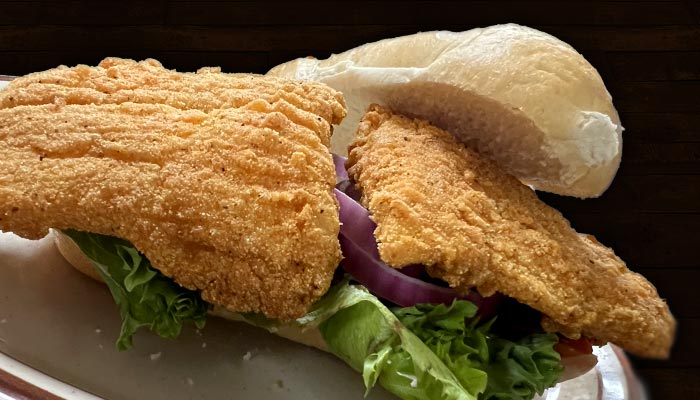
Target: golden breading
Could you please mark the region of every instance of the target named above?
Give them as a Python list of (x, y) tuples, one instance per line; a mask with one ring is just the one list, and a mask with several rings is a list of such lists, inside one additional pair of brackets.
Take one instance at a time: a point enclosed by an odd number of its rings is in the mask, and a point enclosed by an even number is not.
[(222, 74), (218, 68), (202, 68), (196, 73), (181, 73), (163, 68), (158, 61), (151, 59), (140, 62), (116, 58), (106, 58), (96, 67), (81, 65), (70, 68), (63, 66), (49, 70), (30, 74), (12, 81), (6, 91), (0, 93), (0, 108), (9, 108), (21, 105), (62, 104), (119, 104), (131, 102), (143, 104), (165, 104), (182, 110), (191, 109), (207, 112), (222, 108), (241, 108), (252, 102), (262, 100), (275, 105), (275, 110), (282, 112), (292, 121), (316, 132), (324, 144), (328, 146), (332, 130), (328, 123), (337, 124), (346, 116), (345, 104), (341, 94), (322, 84), (246, 74)]
[(141, 62), (107, 59), (98, 67), (61, 68), (20, 78), (0, 93), (0, 229), (29, 238), (41, 238), (51, 228), (69, 228), (120, 237), (132, 242), (159, 270), (187, 288), (201, 290), (204, 300), (241, 312), (260, 312), (269, 317), (286, 320), (304, 315), (309, 305), (325, 293), (341, 257), (337, 235), (339, 230), (338, 207), (332, 192), (336, 177), (328, 145), (332, 122), (344, 117), (342, 95), (324, 86), (249, 75), (232, 75), (210, 72), (182, 74), (166, 70), (154, 61)]
[(378, 226), (375, 232), (382, 259), (391, 266), (398, 267), (414, 264), (424, 264), (431, 275), (442, 279), (458, 290), (465, 292), (475, 287), (484, 295), (500, 292), (542, 312), (544, 329), (575, 338), (581, 335), (603, 342), (613, 342), (636, 354), (651, 357), (667, 357), (675, 335), (675, 321), (664, 301), (660, 299), (654, 287), (640, 275), (629, 271), (622, 260), (592, 237), (575, 232), (562, 215), (539, 200), (534, 192), (455, 140), (447, 133), (422, 121), (409, 119), (374, 105), (363, 119), (355, 142), (351, 145), (348, 162), (349, 173), (362, 191), (362, 202), (370, 211)]

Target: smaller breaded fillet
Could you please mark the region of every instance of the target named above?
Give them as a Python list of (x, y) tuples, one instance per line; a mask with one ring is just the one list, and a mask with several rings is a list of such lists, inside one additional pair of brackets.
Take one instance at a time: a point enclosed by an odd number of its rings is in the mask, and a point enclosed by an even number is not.
[(185, 74), (167, 70), (152, 60), (139, 63), (128, 60), (108, 59), (97, 67), (60, 68), (19, 78), (0, 93), (0, 229), (28, 238), (41, 238), (51, 228), (80, 230), (124, 238), (134, 244), (158, 270), (189, 289), (200, 290), (205, 301), (239, 312), (259, 312), (284, 321), (304, 315), (310, 305), (327, 291), (341, 256), (337, 236), (339, 229), (338, 206), (332, 191), (335, 181), (334, 167), (328, 146), (332, 122), (341, 119), (345, 112), (341, 95), (326, 86), (251, 75), (229, 75), (210, 70)]
[(348, 161), (349, 173), (362, 191), (362, 202), (370, 211), (377, 224), (376, 235), (382, 260), (394, 267), (423, 263), (431, 275), (444, 280), (463, 293), (475, 287), (483, 296), (500, 292), (543, 313), (542, 327), (547, 331), (561, 333), (573, 339), (582, 335), (600, 342), (615, 343), (636, 354), (651, 357), (667, 357), (675, 335), (675, 321), (664, 301), (659, 298), (656, 289), (639, 274), (631, 272), (612, 250), (600, 244), (591, 236), (577, 233), (560, 213), (540, 201), (532, 190), (458, 142), (450, 135), (426, 122), (392, 114), (389, 110), (374, 105), (365, 116), (359, 128), (358, 137), (351, 146)]

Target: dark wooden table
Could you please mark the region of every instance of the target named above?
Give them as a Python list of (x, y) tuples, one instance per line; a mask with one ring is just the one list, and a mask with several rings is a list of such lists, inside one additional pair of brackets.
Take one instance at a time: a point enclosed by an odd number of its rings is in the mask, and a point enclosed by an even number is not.
[(579, 231), (594, 234), (627, 261), (630, 268), (647, 276), (670, 305), (679, 322), (677, 342), (670, 360), (662, 361), (631, 359), (655, 399), (700, 399), (700, 222), (700, 5), (694, 1), (403, 1), (311, 1), (297, 2), (243, 1), (221, 2), (171, 1), (121, 1), (108, 3), (81, 1), (0, 1), (0, 74), (19, 75), (64, 64), (95, 64), (105, 56), (159, 59), (165, 66), (185, 71), (208, 65), (220, 66), (227, 72), (264, 72), (274, 65), (295, 57), (311, 55), (322, 57), (377, 39), (435, 29), (462, 30), (498, 23), (513, 22), (535, 27), (558, 37), (574, 46), (598, 69), (614, 99), (625, 128), (622, 166), (612, 186), (601, 198), (586, 201), (544, 194), (540, 198), (562, 211)]

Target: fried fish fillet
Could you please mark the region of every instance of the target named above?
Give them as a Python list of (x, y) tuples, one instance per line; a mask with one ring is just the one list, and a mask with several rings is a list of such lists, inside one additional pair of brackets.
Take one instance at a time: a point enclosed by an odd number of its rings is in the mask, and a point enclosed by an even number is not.
[(639, 274), (629, 271), (622, 260), (591, 236), (577, 233), (562, 215), (539, 200), (533, 191), (472, 151), (456, 142), (450, 135), (426, 122), (392, 114), (389, 110), (374, 105), (363, 119), (355, 142), (351, 145), (348, 162), (349, 173), (362, 191), (362, 202), (370, 211), (377, 224), (375, 233), (382, 259), (393, 267), (424, 263), (431, 275), (442, 279), (461, 292), (476, 288), (483, 296), (500, 292), (543, 313), (542, 325), (545, 330), (576, 338), (582, 335), (600, 342), (613, 342), (636, 354), (651, 357), (667, 357), (675, 335), (675, 321), (664, 301), (660, 299), (655, 288)]
[(332, 125), (346, 114), (342, 96), (326, 86), (251, 75), (222, 74), (214, 69), (182, 74), (165, 69), (153, 59), (138, 63), (130, 60), (106, 59), (97, 67), (62, 67), (16, 79), (0, 95), (0, 229), (28, 238), (41, 238), (51, 228), (69, 228), (120, 237), (132, 242), (151, 262), (153, 266), (186, 288), (199, 290), (206, 301), (238, 312), (259, 312), (269, 317), (285, 320), (304, 315), (309, 305), (326, 292), (341, 256), (337, 235), (339, 230), (338, 207), (332, 192), (336, 177), (328, 146)]

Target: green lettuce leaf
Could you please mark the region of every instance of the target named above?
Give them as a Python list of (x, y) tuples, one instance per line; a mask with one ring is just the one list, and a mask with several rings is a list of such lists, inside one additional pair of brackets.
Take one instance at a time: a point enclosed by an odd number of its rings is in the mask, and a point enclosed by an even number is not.
[(184, 323), (191, 320), (199, 329), (204, 326), (208, 304), (202, 300), (198, 292), (185, 289), (153, 268), (148, 260), (139, 253), (134, 246), (124, 240), (107, 236), (71, 230), (62, 231), (71, 238), (94, 264), (107, 285), (118, 306), (122, 320), (121, 332), (116, 344), (119, 351), (131, 348), (133, 335), (140, 327), (145, 327), (164, 338), (176, 338), (180, 333)]
[[(389, 309), (378, 299), (363, 287), (344, 281), (333, 286), (326, 295), (313, 306), (309, 313), (293, 322), (300, 329), (319, 329), (328, 349), (361, 374), (368, 392), (377, 383), (404, 400), (463, 399), (530, 399), (556, 383), (563, 369), (559, 355), (552, 347), (559, 341), (554, 334), (534, 334), (515, 342), (498, 337), (489, 331), (494, 320), (480, 324), (475, 304), (460, 299), (448, 306), (423, 304), (413, 307)], [(249, 323), (274, 332), (279, 322), (256, 315), (247, 314), (242, 317)]]
[[(320, 300), (315, 303), (306, 315), (286, 325), (295, 326), (302, 330), (318, 330), (329, 350), (343, 360), (351, 367), (361, 373), (368, 392), (378, 382), (386, 389), (402, 399), (429, 400), (437, 399), (454, 400), (476, 400), (476, 392), (471, 388), (464, 388), (450, 370), (425, 344), (400, 322), (394, 314), (377, 298), (360, 285), (351, 285), (346, 278), (332, 287)], [(243, 321), (274, 333), (281, 327), (281, 323), (258, 314), (236, 314)]]
[(453, 373), (422, 341), (401, 323), (395, 315), (374, 296), (360, 286), (354, 286), (344, 282), (335, 287), (309, 314), (296, 322), (308, 326), (317, 326), (330, 350), (354, 369), (361, 372), (368, 391), (378, 382), (386, 389), (401, 398), (408, 400), (450, 399), (469, 400), (477, 398), (478, 387), (464, 387)]
[(514, 400), (528, 400), (533, 398), (535, 393), (540, 394), (546, 389), (554, 385), (563, 371), (563, 367), (560, 361), (560, 355), (552, 348), (558, 341), (555, 334), (534, 334), (516, 342), (495, 338), (490, 341), (490, 350), (491, 358), (490, 363), (483, 366), (489, 377), (487, 389), (484, 395), (483, 399)]
[(533, 334), (515, 342), (497, 337), (489, 332), (492, 321), (479, 325), (479, 319), (476, 315), (477, 307), (468, 301), (456, 300), (450, 306), (422, 304), (407, 308), (398, 308), (393, 310), (402, 324), (418, 336), (445, 364), (455, 375), (463, 386), (479, 388), (480, 399), (517, 400), (528, 400), (556, 383), (563, 369), (560, 360), (560, 355), (553, 349), (558, 340), (555, 334)]

